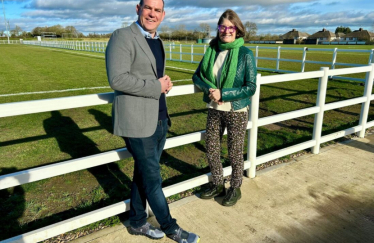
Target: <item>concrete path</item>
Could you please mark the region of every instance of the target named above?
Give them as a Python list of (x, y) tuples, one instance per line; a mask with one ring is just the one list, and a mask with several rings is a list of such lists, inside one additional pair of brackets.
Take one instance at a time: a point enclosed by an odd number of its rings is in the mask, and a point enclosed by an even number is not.
[[(370, 134), (366, 138), (353, 140), (345, 143), (329, 146), (322, 149), (319, 155), (308, 154), (298, 158), (291, 162), (266, 169), (258, 173), (255, 179), (244, 178), (242, 189), (243, 198), (234, 207), (222, 207), (219, 202), (223, 199), (202, 200), (195, 196), (190, 197), (171, 204), (171, 214), (177, 219), (180, 226), (201, 236), (201, 243), (210, 242), (257, 242), (271, 243), (280, 242), (293, 242), (297, 243), (308, 242), (374, 242), (374, 135)], [(124, 242), (129, 243), (148, 242), (173, 243), (170, 239), (166, 238), (156, 241), (140, 236), (133, 236), (129, 234), (125, 226), (121, 225), (103, 230), (77, 240), (73, 243), (117, 243)], [(157, 224), (155, 218), (151, 217), (148, 221)]]

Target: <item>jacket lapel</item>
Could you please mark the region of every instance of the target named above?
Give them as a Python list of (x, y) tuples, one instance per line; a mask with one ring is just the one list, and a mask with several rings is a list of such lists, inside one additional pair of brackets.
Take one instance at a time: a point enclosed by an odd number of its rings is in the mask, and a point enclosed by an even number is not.
[(130, 26), (130, 27), (134, 34), (135, 34), (135, 38), (141, 48), (145, 53), (149, 60), (150, 60), (152, 68), (156, 77), (157, 77), (157, 72), (156, 61), (152, 52), (145, 38), (140, 31), (139, 28), (135, 22)]

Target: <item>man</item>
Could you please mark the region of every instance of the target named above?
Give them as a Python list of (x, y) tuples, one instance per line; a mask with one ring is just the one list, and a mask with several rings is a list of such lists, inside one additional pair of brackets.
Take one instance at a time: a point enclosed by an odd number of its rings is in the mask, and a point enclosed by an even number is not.
[[(128, 151), (132, 154), (135, 161), (133, 181), (131, 188), (130, 217), (130, 224), (129, 233), (139, 235), (144, 235), (153, 239), (161, 239), (165, 234), (170, 238), (180, 243), (199, 242), (200, 238), (196, 234), (188, 232), (179, 227), (175, 220), (171, 217), (168, 205), (162, 190), (159, 160), (165, 144), (168, 128), (171, 124), (167, 110), (165, 94), (173, 87), (170, 78), (164, 74), (166, 61), (163, 45), (157, 33), (157, 28), (165, 16), (163, 0), (141, 0), (136, 9), (138, 20), (130, 26), (114, 31), (109, 41), (106, 53), (106, 65), (109, 84), (115, 91), (112, 112), (113, 116), (114, 134), (124, 138)], [(160, 226), (162, 231), (149, 224), (146, 220), (146, 202), (147, 200)]]

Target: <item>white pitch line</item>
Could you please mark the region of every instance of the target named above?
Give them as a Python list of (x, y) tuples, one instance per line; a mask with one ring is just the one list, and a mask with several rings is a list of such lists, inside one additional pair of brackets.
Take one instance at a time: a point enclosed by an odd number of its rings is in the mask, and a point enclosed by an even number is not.
[[(82, 53), (78, 53), (74, 51), (58, 50), (59, 49), (49, 48), (45, 48), (47, 49), (55, 51), (71, 53), (73, 53), (78, 55), (89, 56), (103, 58), (105, 58), (105, 56), (101, 56), (88, 54)], [(195, 72), (195, 70), (187, 69), (176, 67), (170, 66), (166, 66), (166, 68), (170, 68), (182, 70), (188, 71)]]
[(165, 67), (168, 68), (172, 68), (176, 69), (189, 71), (194, 72), (196, 71), (194, 70), (186, 69), (177, 67), (167, 66)]
[[(100, 89), (104, 89), (111, 88), (108, 86), (103, 86), (101, 87), (79, 88), (73, 89), (59, 90), (45, 91), (27, 92), (11, 94), (0, 94), (0, 98), (1, 97), (18, 96), (23, 95), (44, 94), (51, 93), (58, 93), (74, 91), (87, 90)], [(188, 81), (192, 81), (192, 79), (181, 79), (183, 80), (178, 80), (172, 81), (172, 83), (179, 82)]]
[(101, 87), (91, 87), (70, 89), (62, 90), (43, 91), (31, 92), (18, 93), (12, 94), (4, 94), (0, 95), (0, 97), (7, 97), (12, 96), (27, 95), (38, 94), (55, 93), (67, 92), (74, 91), (86, 90), (99, 89), (104, 89), (111, 88), (108, 86), (103, 86)]
[(177, 82), (190, 81), (192, 81), (192, 78), (188, 79), (178, 80), (172, 81), (172, 83)]
[[(61, 52), (71, 53), (79, 55), (88, 56), (103, 58), (105, 58), (105, 56), (92, 55), (83, 53), (76, 52), (79, 51), (81, 50), (79, 50), (69, 51), (57, 49), (56, 48), (52, 48), (44, 47), (44, 49), (56, 51)], [(38, 46), (32, 46), (35, 47), (40, 47)]]

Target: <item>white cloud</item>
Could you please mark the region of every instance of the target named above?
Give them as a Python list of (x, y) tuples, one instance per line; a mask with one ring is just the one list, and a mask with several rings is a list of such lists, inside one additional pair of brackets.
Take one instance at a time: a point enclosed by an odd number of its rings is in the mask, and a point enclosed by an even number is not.
[[(200, 23), (208, 23), (214, 29), (220, 15), (228, 8), (235, 10), (244, 22), (249, 21), (257, 24), (259, 34), (264, 33), (283, 34), (294, 28), (311, 34), (328, 26), (330, 31), (334, 31), (336, 27), (341, 25), (349, 27), (353, 30), (361, 27), (371, 30), (374, 23), (374, 2), (370, 0), (329, 0), (220, 0), (165, 0), (165, 6), (166, 16), (162, 25), (173, 27), (183, 24), (190, 30), (198, 29)], [(73, 25), (80, 31), (86, 33), (91, 32), (108, 33), (121, 26), (122, 22), (131, 22), (137, 19), (135, 7), (139, 1), (113, 0), (102, 1), (92, 0), (5, 0), (7, 9), (18, 5), (18, 9), (13, 11), (19, 13), (8, 15), (12, 24), (18, 23), (24, 30), (31, 31), (34, 27), (60, 24), (64, 26)], [(0, 20), (0, 31), (5, 25)]]

